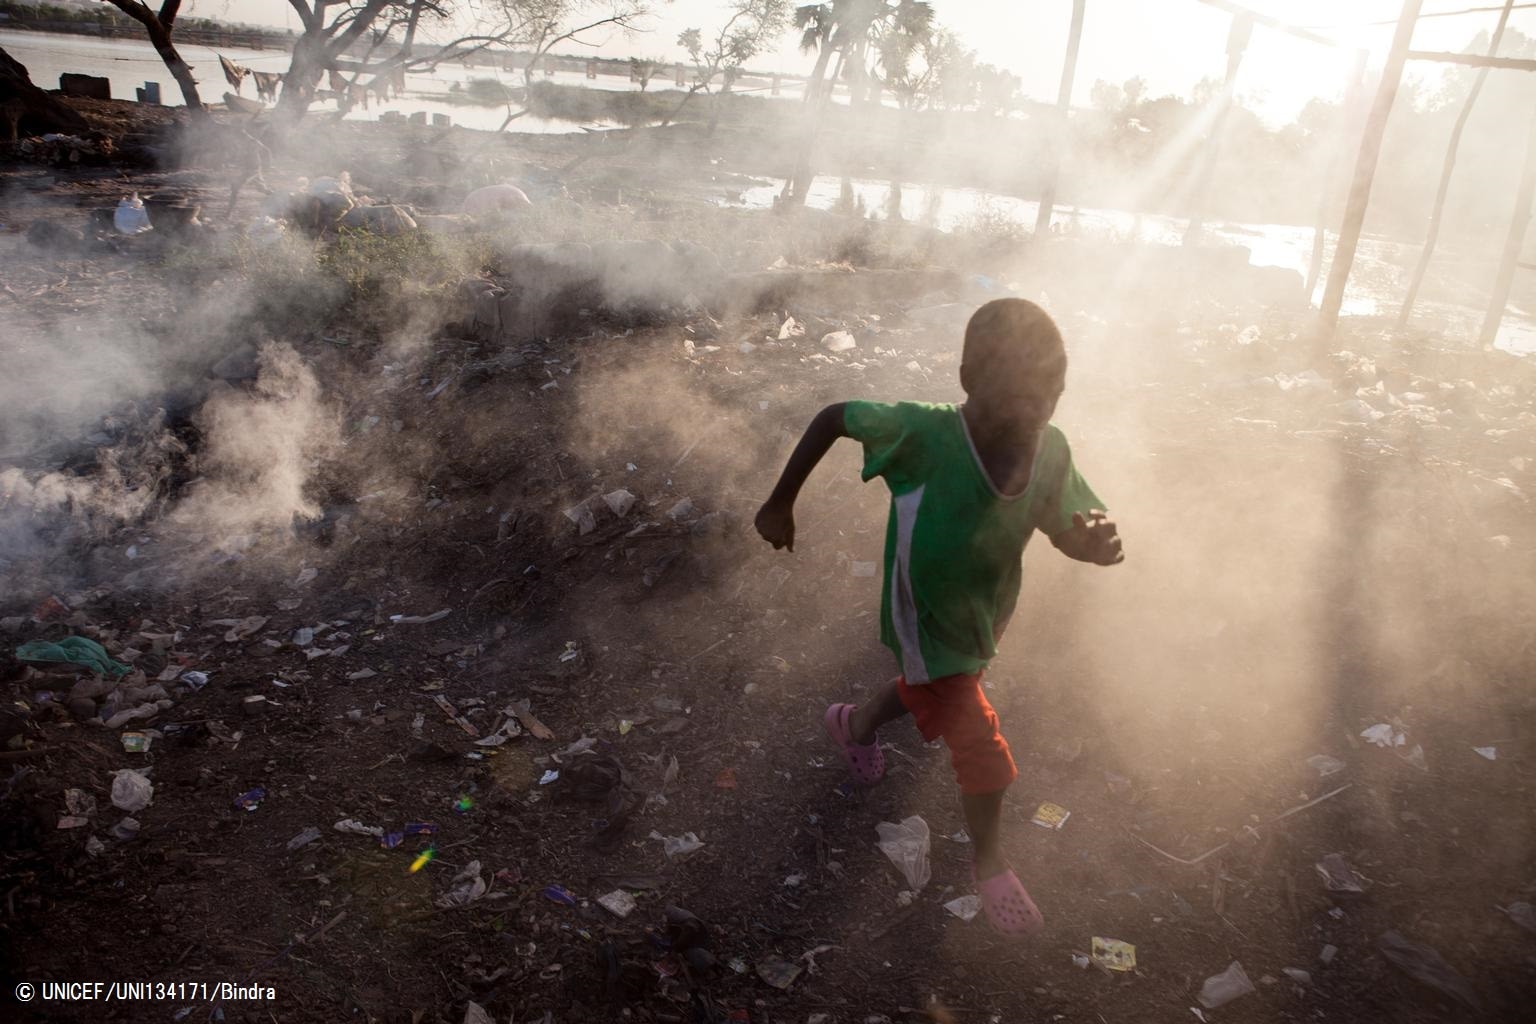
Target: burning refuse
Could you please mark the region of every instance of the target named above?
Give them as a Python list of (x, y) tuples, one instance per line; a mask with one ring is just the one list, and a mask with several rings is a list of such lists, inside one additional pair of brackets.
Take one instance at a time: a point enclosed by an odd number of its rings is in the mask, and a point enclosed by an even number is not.
[[(1529, 939), (1532, 840), (1520, 681), (1530, 676), (1536, 375), (1518, 355), (1528, 305), (1519, 163), (1502, 157), (1526, 124), (1521, 29), (1505, 7), (1360, 30), (1372, 75), (1350, 86), (1355, 34), (1289, 24), (1284, 5), (1074, 3), (1051, 31), (1021, 5), (900, 4), (741, 3), (679, 8), (637, 3), (494, 4), (471, 26), (461, 5), (306, 9), (296, 40), (216, 37), (233, 29), (180, 18), (171, 37), (194, 71), (161, 99), (222, 80), (224, 109), (110, 100), (118, 68), (44, 93), (55, 70), (22, 29), (1, 33), (0, 92), (20, 140), (0, 154), (0, 352), (0, 624), (7, 709), (0, 713), (0, 846), (19, 977), (237, 977), (283, 990), (300, 1014), (436, 1019), (726, 1019), (930, 1016), (1153, 1015), (1163, 1011), (1364, 1014), (1439, 998), (1510, 1017)], [(997, 586), (956, 585), (997, 619), (955, 632), (931, 574), (984, 561), (1013, 515), (1037, 530), (1021, 577), (1011, 553)], [(1038, 313), (1063, 342), (1045, 359), (1028, 331), (1002, 363), (977, 362), (975, 312)], [(993, 946), (1043, 920), (1078, 929), (1026, 986)], [(1150, 41), (1145, 67), (1113, 64), (1098, 17)], [(1123, 553), (1085, 478), (1125, 525), (1131, 559), (1089, 574), (1048, 549), (1114, 565)], [(955, 693), (988, 727), (965, 743), (942, 708)], [(776, 473), (826, 462), (763, 518)], [(1246, 937), (1241, 962), (1189, 939), (1230, 928)], [(984, 413), (1038, 420), (1029, 453)], [(157, 65), (137, 35), (92, 42)], [(1031, 68), (1002, 66), (989, 37), (1031, 56)], [(1183, 80), (1226, 59), (1225, 80)], [(933, 460), (971, 489), (944, 490)]]

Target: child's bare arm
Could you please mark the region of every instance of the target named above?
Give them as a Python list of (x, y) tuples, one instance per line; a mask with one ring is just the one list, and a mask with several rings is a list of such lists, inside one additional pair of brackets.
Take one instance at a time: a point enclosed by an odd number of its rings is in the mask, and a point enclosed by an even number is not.
[(1077, 560), (1105, 566), (1116, 564), (1124, 560), (1124, 553), (1115, 523), (1102, 510), (1090, 510), (1086, 518), (1082, 513), (1074, 513), (1072, 527), (1050, 538), (1053, 545), (1067, 556)]
[(755, 525), (760, 535), (777, 549), (783, 547), (793, 550), (794, 532), (793, 505), (802, 486), (812, 471), (838, 438), (847, 436), (844, 420), (844, 403), (837, 403), (826, 407), (815, 416), (789, 458), (773, 491), (756, 516)]

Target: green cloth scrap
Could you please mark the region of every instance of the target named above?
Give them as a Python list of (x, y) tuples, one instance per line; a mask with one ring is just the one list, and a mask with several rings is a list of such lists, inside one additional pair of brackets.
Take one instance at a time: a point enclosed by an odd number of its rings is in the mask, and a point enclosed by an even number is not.
[(85, 637), (71, 636), (57, 642), (35, 641), (24, 644), (15, 651), (15, 657), (20, 661), (43, 663), (68, 663), (82, 666), (102, 675), (117, 677), (127, 674), (130, 670), (129, 666), (112, 660), (102, 645)]

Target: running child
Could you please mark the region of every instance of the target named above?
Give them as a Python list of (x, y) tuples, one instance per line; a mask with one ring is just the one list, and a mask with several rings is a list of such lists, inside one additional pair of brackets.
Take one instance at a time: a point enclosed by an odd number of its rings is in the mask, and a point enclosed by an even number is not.
[(942, 737), (949, 749), (974, 850), (974, 875), (984, 911), (995, 929), (1014, 937), (1036, 933), (1044, 924), (1041, 914), (1001, 852), (1000, 821), (1003, 795), (1018, 773), (994, 711), (982, 690), (982, 677), (1018, 599), (1025, 542), (1038, 529), (1066, 556), (1106, 566), (1123, 561), (1121, 540), (1098, 499), (1074, 466), (1065, 436), (1049, 422), (1064, 388), (1067, 359), (1059, 329), (1047, 314), (1032, 302), (1013, 298), (990, 301), (977, 310), (966, 327), (959, 376), (966, 399), (963, 405), (853, 401), (828, 406), (813, 419), (754, 523), (773, 548), (794, 548), (793, 502), (810, 473), (838, 438), (851, 437), (864, 447), (863, 480), (883, 477), (892, 495), (886, 538), (880, 640), (896, 654), (901, 673), (861, 707), (839, 702), (826, 709), (825, 726), (857, 782), (871, 786), (883, 777), (884, 765), (877, 728), (910, 713), (926, 741)]

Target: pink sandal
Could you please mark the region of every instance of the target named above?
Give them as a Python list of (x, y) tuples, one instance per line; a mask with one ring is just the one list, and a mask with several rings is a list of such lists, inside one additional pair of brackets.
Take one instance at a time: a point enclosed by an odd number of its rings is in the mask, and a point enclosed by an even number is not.
[(1009, 938), (1021, 938), (1038, 934), (1044, 927), (1043, 917), (1013, 870), (1009, 869), (976, 884), (983, 910), (992, 926), (996, 931)]
[(870, 786), (879, 782), (885, 774), (883, 754), (878, 745), (878, 738), (869, 745), (861, 745), (853, 742), (849, 725), (849, 718), (856, 706), (842, 703), (830, 705), (825, 715), (824, 723), (829, 736), (837, 746), (855, 781), (861, 785)]

